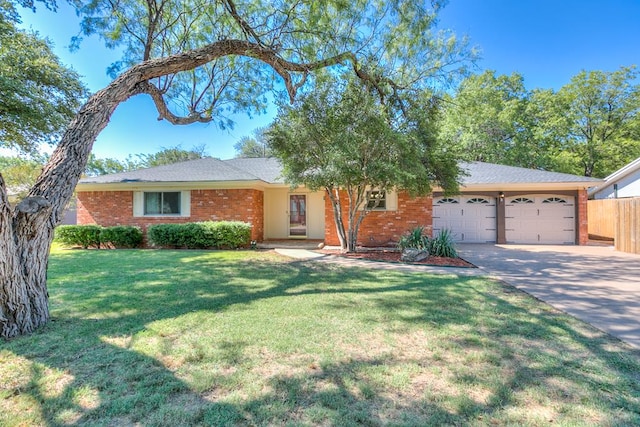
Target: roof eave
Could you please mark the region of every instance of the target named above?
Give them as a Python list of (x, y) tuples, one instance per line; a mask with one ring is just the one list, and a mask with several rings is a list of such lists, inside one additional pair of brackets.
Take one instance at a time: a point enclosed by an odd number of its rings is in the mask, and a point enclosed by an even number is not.
[[(543, 191), (566, 190), (581, 190), (589, 188), (599, 184), (601, 181), (579, 181), (575, 182), (544, 182), (522, 183), (494, 183), (460, 184), (460, 191), (464, 192), (475, 191)], [(434, 191), (442, 191), (442, 189), (438, 187), (434, 187)]]
[(79, 192), (98, 191), (137, 191), (158, 189), (167, 190), (194, 190), (217, 189), (263, 189), (270, 186), (270, 183), (260, 180), (236, 180), (234, 181), (186, 181), (182, 182), (176, 181), (146, 181), (134, 182), (130, 181), (126, 182), (100, 183), (78, 183), (75, 190)]

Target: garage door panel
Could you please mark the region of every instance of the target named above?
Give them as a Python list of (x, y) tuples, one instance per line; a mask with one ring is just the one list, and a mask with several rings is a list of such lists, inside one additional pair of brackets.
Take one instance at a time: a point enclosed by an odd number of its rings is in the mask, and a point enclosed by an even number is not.
[(575, 243), (575, 206), (573, 197), (552, 195), (529, 195), (507, 199), (505, 207), (505, 235), (508, 243), (570, 244)]
[(440, 198), (434, 199), (433, 212), (433, 224), (434, 236), (444, 229), (451, 230), (453, 239), (458, 242), (479, 243), (496, 242), (496, 210), (495, 199), (483, 196), (455, 196), (457, 197)]

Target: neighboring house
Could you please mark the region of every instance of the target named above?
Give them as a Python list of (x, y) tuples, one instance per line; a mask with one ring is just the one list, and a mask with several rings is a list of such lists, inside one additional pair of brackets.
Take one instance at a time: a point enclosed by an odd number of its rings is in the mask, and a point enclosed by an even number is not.
[[(78, 203), (77, 212), (78, 224), (121, 225), (136, 225), (145, 229), (151, 224), (216, 220), (237, 220), (252, 223), (252, 239), (258, 241), (296, 238), (322, 240), (328, 245), (339, 245), (330, 202), (323, 192), (313, 192), (303, 187), (292, 189), (281, 177), (281, 166), (278, 160), (271, 158), (242, 158), (227, 160), (205, 158), (165, 166), (82, 179), (77, 187)], [(426, 197), (411, 198), (404, 192), (370, 191), (371, 200), (376, 200), (376, 209), (368, 213), (360, 229), (358, 244), (365, 246), (395, 245), (401, 235), (417, 226), (424, 226), (430, 234), (445, 228), (451, 229), (457, 241), (473, 242), (572, 244), (586, 244), (588, 238), (586, 213), (587, 189), (603, 181), (573, 175), (475, 162), (461, 165), (468, 175), (462, 177), (461, 194), (453, 196), (443, 196), (438, 190)]]
[(588, 193), (590, 199), (614, 199), (621, 198), (640, 197), (640, 157), (605, 178), (603, 183), (590, 189)]

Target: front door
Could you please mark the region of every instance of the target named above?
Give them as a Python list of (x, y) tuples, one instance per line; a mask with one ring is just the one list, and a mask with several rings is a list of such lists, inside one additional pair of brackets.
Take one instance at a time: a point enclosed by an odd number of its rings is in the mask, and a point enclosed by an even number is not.
[(289, 237), (306, 237), (307, 233), (306, 208), (306, 195), (292, 194), (289, 197)]

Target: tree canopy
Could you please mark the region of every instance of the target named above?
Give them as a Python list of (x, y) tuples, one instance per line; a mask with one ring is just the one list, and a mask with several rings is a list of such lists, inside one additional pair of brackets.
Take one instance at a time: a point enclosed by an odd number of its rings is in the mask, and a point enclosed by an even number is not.
[(560, 89), (554, 99), (553, 119), (545, 123), (558, 135), (566, 156), (574, 160), (571, 166), (574, 171), (587, 176), (605, 176), (632, 160), (640, 156), (640, 136), (637, 131), (640, 120), (640, 84), (635, 83), (639, 73), (632, 67), (623, 67), (615, 72), (593, 71), (582, 71), (571, 79), (570, 83)]
[(41, 143), (53, 144), (57, 142), (66, 126), (75, 115), (85, 98), (86, 92), (78, 74), (70, 68), (65, 67), (53, 53), (49, 42), (35, 33), (18, 29), (16, 25), (19, 18), (11, 5), (4, 2), (0, 4), (0, 147), (11, 148), (27, 153), (35, 153)]
[(254, 130), (251, 136), (244, 136), (233, 146), (236, 151), (236, 157), (245, 158), (272, 157), (273, 153), (270, 147), (266, 136), (267, 128), (265, 127), (261, 127)]
[(458, 170), (454, 160), (440, 150), (432, 131), (425, 126), (431, 122), (425, 119), (425, 112), (431, 105), (423, 96), (424, 103), (408, 102), (403, 115), (398, 114), (390, 105), (384, 104), (367, 83), (351, 78), (336, 79), (329, 78), (316, 85), (313, 91), (305, 93), (292, 105), (282, 105), (277, 119), (268, 132), (270, 146), (278, 158), (282, 160), (285, 179), (294, 185), (303, 184), (311, 190), (324, 190), (331, 201), (336, 225), (342, 248), (349, 251), (355, 250), (360, 225), (369, 211), (377, 207), (376, 200), (369, 197), (398, 189), (406, 190), (415, 195), (429, 193), (434, 182), (450, 190), (455, 189)]
[(447, 99), (443, 122), (443, 136), (468, 160), (484, 161), (591, 176), (604, 177), (640, 156), (640, 85), (635, 83), (638, 75), (634, 68), (623, 67), (615, 72), (584, 71), (573, 77), (570, 82), (557, 91), (541, 89), (526, 90), (521, 75), (497, 76), (491, 71), (468, 77), (459, 87), (454, 97)]

